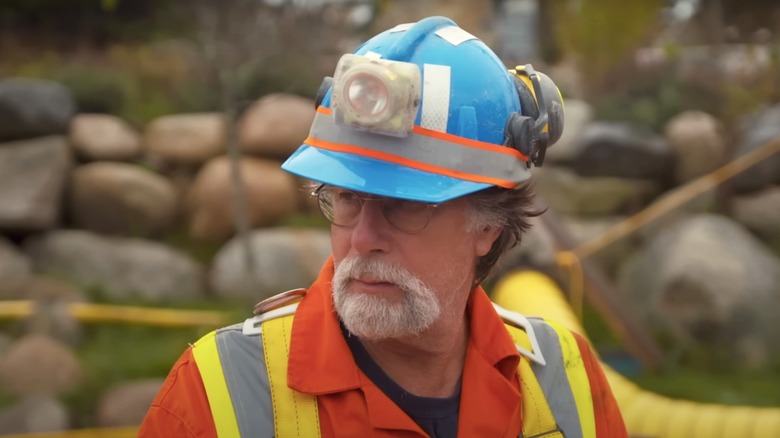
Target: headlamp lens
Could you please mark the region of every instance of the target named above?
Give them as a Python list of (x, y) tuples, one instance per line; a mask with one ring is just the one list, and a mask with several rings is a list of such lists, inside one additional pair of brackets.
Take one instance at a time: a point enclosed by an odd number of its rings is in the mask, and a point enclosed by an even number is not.
[(345, 87), (346, 91), (347, 103), (355, 113), (361, 116), (375, 120), (381, 118), (388, 108), (389, 93), (387, 87), (380, 78), (369, 74), (361, 73), (350, 77)]
[(340, 59), (333, 80), (332, 103), (333, 113), (337, 124), (371, 132), (399, 137), (404, 137), (412, 131), (420, 100), (421, 76), (420, 69), (416, 64), (348, 54)]

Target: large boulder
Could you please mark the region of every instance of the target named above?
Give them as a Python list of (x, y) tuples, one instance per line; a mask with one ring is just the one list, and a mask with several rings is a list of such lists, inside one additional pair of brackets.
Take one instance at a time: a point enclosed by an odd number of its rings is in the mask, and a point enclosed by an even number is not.
[(0, 141), (14, 140), (67, 133), (69, 123), (76, 111), (76, 103), (71, 91), (58, 83), (46, 80), (23, 78), (0, 79)]
[(98, 426), (107, 428), (116, 427), (139, 426), (163, 383), (162, 379), (148, 379), (150, 380), (131, 381), (111, 387), (102, 394), (98, 402), (96, 420)]
[(50, 433), (67, 433), (71, 425), (70, 415), (66, 406), (55, 397), (40, 395), (28, 395), (16, 403), (0, 411), (0, 436), (11, 435), (20, 435)]
[(659, 232), (623, 266), (620, 275), (621, 289), (629, 293), (633, 304), (648, 326), (668, 334), (685, 346), (695, 343), (707, 346), (719, 360), (728, 361), (750, 367), (759, 367), (778, 357), (780, 334), (777, 330), (777, 310), (780, 306), (780, 260), (758, 241), (735, 222), (723, 216), (707, 214), (693, 216)]
[(548, 205), (559, 213), (582, 216), (607, 215), (612, 215), (636, 209), (643, 206), (655, 195), (660, 191), (660, 185), (651, 180), (646, 180), (611, 177), (584, 177), (564, 167), (546, 166), (535, 170), (533, 178), (535, 188), (543, 203)]
[[(741, 131), (742, 137), (736, 153), (737, 156), (741, 156), (757, 149), (769, 141), (780, 137), (780, 103), (770, 108), (745, 118), (742, 123)], [(748, 192), (758, 190), (773, 183), (780, 183), (780, 154), (775, 154), (755, 165), (747, 171), (740, 173), (733, 180), (734, 186), (738, 191)]]
[(329, 232), (311, 229), (274, 228), (255, 231), (249, 235), (249, 246), (254, 258), (254, 264), (248, 269), (244, 243), (239, 237), (235, 237), (221, 248), (214, 258), (211, 275), (211, 284), (213, 291), (223, 298), (248, 302), (253, 304), (265, 298), (291, 289), (309, 286), (316, 278), (322, 265), (331, 252)]
[(579, 138), (573, 154), (571, 166), (581, 175), (626, 178), (663, 180), (672, 174), (672, 158), (671, 151), (665, 140), (643, 125), (624, 122), (593, 122), (586, 127)]
[(72, 159), (66, 139), (61, 136), (51, 136), (0, 144), (0, 209), (0, 229), (32, 231), (50, 229), (59, 223), (61, 199), (72, 163)]
[(33, 333), (46, 335), (65, 344), (75, 346), (81, 342), (81, 324), (70, 311), (69, 305), (73, 303), (87, 302), (84, 292), (76, 286), (60, 279), (39, 275), (33, 275), (22, 287), (17, 290), (12, 299), (30, 300), (35, 303), (34, 312), (30, 315), (22, 319), (21, 323), (22, 330), (27, 334)]
[(532, 227), (524, 233), (520, 244), (510, 249), (502, 255), (486, 280), (491, 281), (501, 278), (506, 273), (516, 269), (534, 269), (549, 272), (555, 271), (555, 264), (556, 244), (553, 236), (539, 217), (529, 218)]
[(675, 156), (675, 179), (677, 183), (685, 183), (710, 172), (722, 165), (725, 157), (725, 139), (722, 125), (714, 116), (700, 111), (688, 111), (680, 114), (671, 119), (666, 125), (665, 132), (666, 139)]
[(250, 154), (272, 158), (285, 159), (300, 146), (308, 134), (315, 112), (314, 102), (310, 99), (288, 94), (270, 94), (258, 100), (244, 113), (239, 123), (239, 138), (242, 146), (242, 150)]
[(70, 348), (51, 338), (38, 334), (30, 334), (12, 343), (0, 360), (0, 384), (4, 392), (17, 395), (59, 395), (77, 386), (84, 376), (84, 371), (75, 354)]
[(174, 300), (189, 300), (203, 297), (205, 293), (205, 274), (202, 266), (186, 254), (156, 242), (131, 238), (105, 237), (85, 231), (71, 230), (61, 230), (29, 238), (23, 243), (24, 250), (33, 261), (34, 269), (39, 272), (68, 279), (85, 288), (98, 288), (108, 299), (120, 301), (136, 297), (152, 302), (168, 302)]
[(125, 121), (113, 115), (101, 114), (78, 114), (73, 119), (70, 126), (69, 137), (72, 148), (80, 158), (90, 161), (104, 160), (109, 161), (127, 161), (139, 158), (143, 150), (139, 133)]
[(149, 123), (146, 127), (144, 135), (146, 149), (151, 156), (167, 162), (185, 165), (196, 165), (201, 164), (216, 156), (225, 153), (228, 129), (227, 120), (222, 113), (195, 113), (193, 114), (181, 114), (162, 116)]
[[(227, 239), (234, 233), (235, 213), (234, 203), (235, 195), (234, 182), (230, 161), (224, 156), (212, 160), (199, 172), (187, 195), (187, 207), (190, 235), (197, 239), (218, 241)], [(248, 222), (252, 228), (268, 226), (297, 211), (299, 197), (297, 193), (296, 180), (292, 175), (280, 169), (278, 162), (249, 157), (241, 158), (239, 165), (245, 191)]]
[(28, 281), (32, 274), (32, 264), (28, 257), (24, 254), (13, 244), (0, 236), (0, 300), (7, 299), (12, 299), (15, 293)]
[(78, 227), (101, 233), (134, 236), (150, 236), (164, 231), (174, 222), (178, 204), (177, 193), (172, 183), (162, 176), (131, 164), (108, 162), (94, 162), (77, 168), (73, 173), (69, 200), (69, 209), (72, 221)]
[(552, 146), (547, 149), (545, 158), (545, 162), (556, 163), (572, 163), (577, 154), (578, 142), (586, 128), (594, 120), (594, 111), (592, 106), (585, 101), (573, 99), (567, 99), (565, 102), (565, 120), (564, 129), (560, 139)]
[[(601, 217), (582, 218), (574, 217), (563, 217), (561, 222), (565, 225), (566, 230), (577, 245), (582, 245), (587, 243), (594, 239), (598, 239), (611, 229), (626, 219), (624, 216), (603, 216)], [(629, 238), (620, 239), (600, 248), (588, 257), (596, 262), (610, 276), (614, 275), (622, 264), (631, 254), (635, 248), (634, 242)]]
[(780, 185), (776, 186), (771, 186), (756, 192), (733, 197), (733, 215), (736, 220), (761, 237), (780, 243)]

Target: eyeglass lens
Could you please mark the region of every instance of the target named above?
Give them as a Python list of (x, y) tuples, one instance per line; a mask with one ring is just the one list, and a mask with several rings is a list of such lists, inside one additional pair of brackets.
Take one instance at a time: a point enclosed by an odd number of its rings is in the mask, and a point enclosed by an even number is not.
[(376, 198), (362, 196), (353, 191), (332, 187), (323, 186), (317, 192), (320, 209), (325, 217), (333, 224), (339, 226), (351, 226), (356, 224), (365, 201), (381, 202), (384, 216), (391, 225), (400, 230), (409, 233), (419, 232), (426, 227), (431, 217), (434, 205), (420, 202), (391, 198)]

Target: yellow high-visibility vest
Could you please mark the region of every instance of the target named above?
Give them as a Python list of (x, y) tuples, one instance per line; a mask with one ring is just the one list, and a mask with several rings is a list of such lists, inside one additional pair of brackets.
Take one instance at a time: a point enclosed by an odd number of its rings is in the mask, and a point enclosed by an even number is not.
[[(194, 344), (193, 354), (203, 380), (219, 438), (250, 437), (300, 437), (311, 438), (320, 436), (318, 411), (316, 396), (300, 393), (289, 388), (286, 381), (288, 356), (292, 325), (296, 303), (250, 318), (246, 322), (211, 332)], [(521, 438), (596, 438), (594, 412), (588, 376), (576, 340), (570, 331), (561, 326), (535, 318), (528, 318), (495, 306), (522, 357), (518, 369), (521, 382), (523, 428)], [(255, 360), (230, 360), (239, 350), (242, 355), (251, 354)]]

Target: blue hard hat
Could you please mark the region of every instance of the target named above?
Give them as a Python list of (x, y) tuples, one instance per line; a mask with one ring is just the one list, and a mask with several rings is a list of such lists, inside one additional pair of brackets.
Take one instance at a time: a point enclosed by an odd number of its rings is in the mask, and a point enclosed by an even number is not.
[[(435, 203), (443, 202), (496, 185), (511, 189), (531, 176), (529, 156), (508, 144), (507, 128), (513, 117), (522, 113), (518, 82), (493, 52), (481, 41), (445, 17), (430, 17), (413, 24), (399, 25), (372, 38), (356, 50), (359, 59), (397, 61), (416, 65), (421, 78), (419, 96), (408, 103), (412, 109), (409, 120), (413, 125), (410, 131), (389, 135), (342, 124), (333, 86), (322, 96), (309, 138), (281, 165), (284, 170), (311, 180), (375, 195)], [(385, 124), (394, 130), (398, 124), (394, 118)], [(522, 138), (525, 127), (514, 129)], [(375, 100), (371, 105), (384, 105), (384, 100)]]

